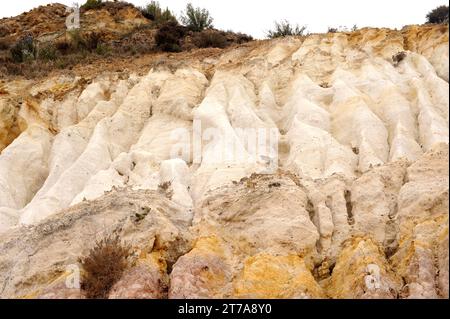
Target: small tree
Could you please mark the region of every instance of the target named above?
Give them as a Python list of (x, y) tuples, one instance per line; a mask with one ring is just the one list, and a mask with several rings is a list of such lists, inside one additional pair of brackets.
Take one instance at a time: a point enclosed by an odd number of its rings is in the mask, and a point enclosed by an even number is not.
[(176, 18), (168, 8), (167, 8), (163, 11), (162, 12), (159, 21), (159, 22), (163, 23), (171, 21), (178, 23), (178, 22)]
[(449, 6), (442, 5), (434, 9), (428, 13), (426, 17), (427, 19), (427, 23), (448, 23), (449, 21)]
[(140, 8), (140, 10), (144, 17), (154, 21), (154, 22), (158, 24), (162, 24), (167, 22), (172, 21), (176, 22), (177, 21), (175, 17), (169, 9), (162, 10), (158, 1), (152, 1), (145, 6)]
[(272, 39), (275, 38), (289, 36), (303, 36), (306, 29), (306, 26), (293, 25), (289, 22), (286, 20), (284, 20), (279, 22), (275, 22), (275, 26), (273, 30), (269, 30), (267, 33), (267, 37)]
[(190, 2), (186, 7), (186, 11), (181, 15), (180, 19), (183, 25), (185, 25), (189, 29), (196, 32), (200, 32), (206, 28), (213, 28), (213, 19), (210, 15), (209, 11), (198, 7), (194, 8)]

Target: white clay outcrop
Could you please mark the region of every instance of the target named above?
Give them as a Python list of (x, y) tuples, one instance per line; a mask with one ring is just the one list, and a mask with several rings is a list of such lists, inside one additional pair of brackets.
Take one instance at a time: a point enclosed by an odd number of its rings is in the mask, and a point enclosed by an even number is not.
[[(49, 78), (32, 89), (33, 100), (16, 109), (10, 99), (0, 96), (4, 117), (0, 119), (3, 148), (0, 159), (0, 297), (64, 297), (82, 294), (62, 288), (64, 265), (74, 264), (100, 235), (116, 228), (138, 253), (138, 260), (111, 291), (110, 297), (182, 298), (186, 297), (257, 298), (448, 298), (448, 147), (449, 131), (448, 28), (425, 26), (418, 37), (417, 25), (398, 31), (383, 29), (364, 29), (353, 32), (271, 40), (226, 50), (216, 59), (170, 68), (156, 67), (141, 75), (131, 74), (126, 77), (105, 73), (59, 99), (48, 97), (38, 101), (39, 92), (68, 81), (67, 77)], [(405, 58), (395, 63), (391, 56), (404, 51)], [(142, 281), (153, 289), (147, 292)]]

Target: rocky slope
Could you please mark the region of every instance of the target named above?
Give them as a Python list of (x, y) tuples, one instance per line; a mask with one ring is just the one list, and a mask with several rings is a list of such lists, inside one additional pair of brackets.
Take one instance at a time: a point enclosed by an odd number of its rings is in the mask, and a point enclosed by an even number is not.
[[(136, 60), (142, 55), (164, 51), (188, 51), (199, 48), (223, 48), (248, 42), (253, 39), (249, 36), (241, 33), (211, 29), (195, 32), (183, 26), (169, 26), (163, 22), (152, 20), (144, 17), (140, 9), (129, 3), (121, 1), (105, 1), (98, 7), (91, 9), (80, 8), (79, 15), (79, 29), (71, 29), (67, 28), (73, 23), (73, 9), (57, 3), (38, 7), (15, 17), (0, 19), (0, 77), (7, 77), (13, 75), (19, 75), (29, 78), (42, 78), (52, 71), (60, 69), (70, 70), (80, 64), (104, 64), (112, 59), (121, 57), (125, 60)], [(157, 42), (158, 33), (160, 38)]]
[(411, 26), (399, 31), (384, 29), (362, 29), (357, 31), (255, 42), (213, 53), (169, 56), (148, 68), (118, 72), (97, 70), (95, 77), (79, 71), (32, 80), (11, 79), (3, 82), (0, 92), (0, 136), (4, 147), (0, 156), (0, 297), (83, 298), (83, 291), (66, 285), (71, 270), (96, 241), (115, 231), (133, 248), (134, 263), (110, 291), (109, 298), (448, 298), (448, 111), (449, 107), (448, 26)]

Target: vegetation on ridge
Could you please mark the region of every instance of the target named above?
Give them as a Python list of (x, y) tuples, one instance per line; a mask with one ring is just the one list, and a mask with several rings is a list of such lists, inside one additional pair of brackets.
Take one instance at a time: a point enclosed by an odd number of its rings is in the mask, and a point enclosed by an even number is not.
[[(65, 24), (68, 13), (64, 5), (56, 4), (41, 6), (19, 16), (2, 20), (0, 24), (0, 75), (20, 75), (31, 78), (45, 74), (55, 69), (70, 69), (81, 63), (89, 64), (100, 59), (106, 62), (111, 58), (133, 56), (158, 52), (176, 52), (187, 51), (198, 48), (222, 48), (251, 41), (252, 37), (244, 34), (212, 29), (212, 18), (206, 9), (196, 8), (188, 4), (182, 21), (186, 25), (181, 25), (172, 11), (160, 7), (159, 1), (151, 1), (145, 6), (138, 8), (129, 3), (122, 1), (87, 0), (80, 8), (81, 27), (77, 29), (67, 30)], [(100, 28), (96, 25), (104, 19), (108, 20), (108, 28)]]
[(81, 6), (81, 8), (87, 10), (96, 9), (102, 6), (103, 2), (102, 0), (87, 0), (86, 3)]
[(205, 29), (209, 28), (213, 28), (213, 19), (210, 14), (208, 10), (197, 7), (196, 8), (190, 3), (188, 3), (185, 12), (181, 15), (180, 19), (183, 25), (184, 25), (190, 30), (195, 32), (199, 32)]
[(159, 2), (157, 1), (151, 1), (151, 2), (144, 6), (139, 8), (139, 9), (143, 16), (150, 20), (151, 20), (158, 25), (163, 24), (169, 22), (173, 22), (178, 23), (178, 22), (174, 14), (167, 8), (163, 10), (160, 6)]
[(273, 30), (269, 30), (267, 33), (267, 37), (272, 39), (275, 38), (289, 36), (303, 36), (306, 29), (306, 26), (292, 25), (289, 21), (285, 20), (279, 21), (281, 22), (276, 21)]
[[(67, 16), (66, 7), (62, 5), (52, 5), (42, 6), (14, 18), (1, 19), (0, 28), (0, 74), (21, 75), (32, 77), (57, 69), (70, 69), (81, 62), (90, 63), (95, 60), (123, 56), (127, 57), (161, 51), (168, 52), (179, 52), (199, 48), (225, 48), (233, 44), (241, 44), (252, 40), (251, 36), (232, 32), (213, 29), (213, 18), (207, 9), (196, 7), (189, 3), (177, 21), (176, 15), (168, 8), (163, 9), (157, 1), (153, 0), (140, 8), (123, 1), (87, 0), (81, 7), (81, 29), (66, 31), (64, 24)], [(275, 22), (274, 28), (266, 33), (268, 39), (288, 36), (306, 36), (306, 27), (283, 20)], [(448, 23), (448, 6), (439, 6), (426, 15), (427, 23)], [(112, 22), (107, 28), (101, 29), (96, 26), (100, 19), (109, 14)], [(339, 27), (328, 27), (328, 33), (356, 31), (356, 24), (353, 28)]]
[(426, 17), (427, 19), (427, 23), (449, 23), (449, 6), (442, 5), (434, 9), (428, 13)]

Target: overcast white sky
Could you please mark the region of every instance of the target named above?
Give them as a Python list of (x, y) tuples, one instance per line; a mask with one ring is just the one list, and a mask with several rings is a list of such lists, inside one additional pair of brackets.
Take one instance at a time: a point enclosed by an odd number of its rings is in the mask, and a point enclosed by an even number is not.
[[(325, 32), (329, 26), (335, 27), (344, 26), (352, 27), (355, 23), (359, 28), (365, 26), (399, 28), (408, 24), (422, 24), (425, 20), (425, 15), (432, 9), (440, 5), (448, 5), (448, 1), (441, 0), (298, 0), (166, 0), (158, 0), (163, 7), (167, 6), (178, 16), (188, 2), (192, 2), (195, 6), (200, 6), (208, 9), (214, 18), (214, 27), (221, 29), (245, 32), (257, 38), (263, 38), (267, 30), (271, 28), (275, 20), (287, 19), (292, 22), (307, 26), (307, 30), (311, 32)], [(0, 0), (0, 17), (14, 16), (40, 5), (55, 2), (70, 5), (75, 2), (82, 4), (86, 0), (61, 0), (57, 1), (35, 0)], [(136, 5), (143, 5), (150, 0), (127, 0)]]

